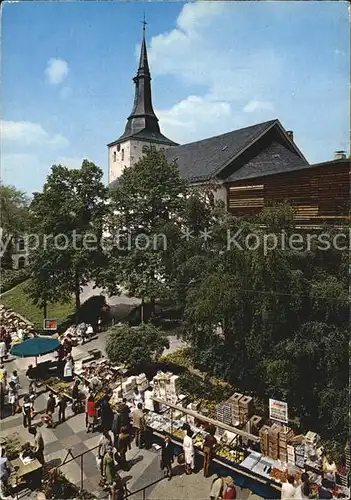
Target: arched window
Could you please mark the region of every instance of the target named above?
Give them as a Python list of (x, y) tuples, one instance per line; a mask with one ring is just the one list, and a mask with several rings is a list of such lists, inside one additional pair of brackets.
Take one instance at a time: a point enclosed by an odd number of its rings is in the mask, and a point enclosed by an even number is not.
[(124, 149), (122, 149), (121, 158), (122, 161), (124, 161)]
[(142, 148), (142, 151), (144, 154), (148, 152), (149, 147), (146, 145), (145, 144)]
[(117, 150), (119, 153), (121, 146), (119, 143), (117, 146)]
[(116, 152), (113, 152), (113, 161), (116, 162)]
[(26, 263), (26, 258), (24, 257), (20, 257), (18, 260), (18, 269), (21, 269), (25, 267)]

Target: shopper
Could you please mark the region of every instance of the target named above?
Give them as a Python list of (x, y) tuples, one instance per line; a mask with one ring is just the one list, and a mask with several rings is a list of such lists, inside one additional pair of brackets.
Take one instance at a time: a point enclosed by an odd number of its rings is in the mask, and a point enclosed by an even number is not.
[(91, 428), (92, 432), (94, 432), (94, 428), (96, 423), (96, 415), (97, 413), (95, 401), (93, 394), (88, 397), (87, 404), (87, 433), (89, 433)]
[(204, 455), (204, 477), (208, 477), (209, 476), (209, 472), (214, 454), (214, 451), (217, 444), (217, 440), (214, 436), (215, 434), (215, 430), (216, 430), (214, 426), (211, 426), (208, 435), (205, 437), (203, 449)]
[(43, 466), (45, 462), (44, 457), (44, 442), (43, 438), (39, 429), (35, 427), (31, 427), (30, 429), (29, 427), (29, 433), (35, 436), (34, 447), (35, 445), (35, 453), (36, 457)]
[(29, 395), (25, 395), (23, 401), (22, 411), (23, 415), (23, 426), (26, 427), (30, 427), (31, 425), (31, 413), (32, 407)]
[(295, 496), (295, 500), (301, 500), (310, 498), (311, 492), (311, 490), (309, 478), (308, 474), (306, 472), (302, 473), (301, 478), (302, 483), (296, 488)]
[(57, 404), (58, 410), (58, 419), (59, 423), (65, 422), (66, 418), (65, 413), (67, 406), (67, 400), (66, 396), (63, 395), (59, 395)]
[(13, 416), (17, 413), (18, 407), (18, 391), (15, 383), (11, 381), (9, 384), (9, 390), (8, 395), (10, 406), (11, 404), (12, 416)]
[(118, 445), (117, 449), (119, 454), (124, 462), (126, 462), (126, 454), (130, 440), (130, 436), (128, 432), (128, 428), (126, 427), (122, 427), (118, 438)]
[(71, 381), (73, 377), (73, 370), (74, 364), (72, 356), (69, 353), (66, 358), (66, 360), (64, 368), (64, 379), (68, 381)]
[(332, 493), (331, 492), (328, 487), (329, 486), (329, 482), (327, 479), (323, 478), (322, 480), (322, 484), (319, 490), (319, 499), (332, 499), (333, 497)]
[(3, 363), (0, 367), (0, 383), (1, 381), (4, 385), (5, 388), (7, 385), (7, 371), (4, 366)]
[(105, 485), (111, 487), (111, 486), (114, 482), (116, 477), (116, 466), (114, 461), (112, 447), (108, 447), (104, 456), (103, 461), (103, 475), (102, 473), (105, 483)]
[(127, 400), (124, 398), (123, 397), (122, 403), (120, 407), (121, 425), (122, 426), (129, 426), (130, 424), (130, 409), (128, 405), (127, 404)]
[(143, 433), (145, 430), (145, 420), (144, 413), (142, 409), (142, 404), (138, 403), (136, 408), (133, 412), (132, 419), (133, 417), (133, 429), (135, 437), (135, 443), (138, 448), (141, 448), (143, 444)]
[(125, 498), (124, 493), (124, 485), (122, 479), (118, 473), (116, 472), (115, 482), (111, 485), (109, 496), (109, 500), (122, 500)]
[(56, 401), (54, 395), (51, 393), (49, 393), (49, 397), (48, 397), (46, 409), (47, 419), (47, 427), (50, 428), (54, 426), (54, 416), (56, 405)]
[(172, 476), (172, 464), (174, 461), (174, 448), (169, 436), (165, 436), (164, 440), (162, 444), (161, 457), (161, 468), (162, 470), (166, 470), (166, 475), (168, 476), (168, 480), (171, 480)]
[(105, 430), (100, 438), (98, 445), (98, 456), (100, 460), (100, 468), (101, 476), (103, 476), (103, 460), (108, 448), (112, 446), (112, 443), (111, 438), (108, 431)]
[(114, 437), (114, 446), (117, 450), (118, 441), (118, 437), (121, 427), (121, 417), (119, 411), (115, 412), (114, 413), (112, 425), (112, 430)]
[(10, 476), (11, 472), (10, 462), (9, 461), (6, 455), (5, 448), (3, 447), (1, 448), (0, 467), (0, 479), (3, 487), (3, 491), (1, 492), (5, 498), (8, 494), (8, 480)]
[(79, 388), (80, 384), (80, 380), (76, 379), (73, 384), (71, 391), (72, 401), (72, 410), (74, 414), (78, 413), (79, 411), (80, 392)]
[(101, 424), (102, 430), (110, 431), (112, 427), (113, 417), (114, 417), (112, 408), (111, 407), (109, 402), (105, 397), (101, 402), (100, 406)]
[(32, 394), (36, 395), (36, 371), (34, 367), (30, 364), (26, 372), (26, 376), (29, 382), (29, 393)]
[(192, 438), (193, 433), (191, 430), (187, 430), (183, 442), (183, 448), (185, 460), (185, 471), (187, 475), (191, 474), (195, 467), (194, 460), (195, 455), (194, 446)]
[(282, 484), (281, 495), (281, 499), (293, 499), (296, 493), (296, 489), (294, 485), (295, 483), (295, 479), (293, 475), (289, 474), (288, 474), (286, 482)]
[(7, 355), (7, 350), (5, 341), (3, 339), (1, 340), (0, 341), (0, 363), (2, 364)]
[(5, 387), (3, 382), (0, 382), (0, 418), (2, 421), (3, 417), (5, 404)]
[(224, 482), (225, 484), (223, 492), (223, 500), (235, 500), (236, 498), (236, 490), (232, 477), (229, 476), (225, 478)]
[(213, 480), (210, 493), (210, 499), (213, 500), (218, 500), (222, 498), (223, 492), (225, 485), (224, 480), (218, 473), (217, 477)]
[(20, 383), (18, 373), (16, 370), (14, 370), (11, 377), (10, 381), (14, 382), (18, 391), (20, 388)]

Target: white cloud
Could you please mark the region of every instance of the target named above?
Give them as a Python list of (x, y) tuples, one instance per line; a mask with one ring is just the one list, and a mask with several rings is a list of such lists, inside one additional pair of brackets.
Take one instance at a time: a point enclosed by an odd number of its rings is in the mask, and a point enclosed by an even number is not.
[(249, 113), (255, 112), (260, 110), (264, 110), (273, 111), (274, 107), (273, 103), (269, 101), (252, 100), (247, 103), (243, 109), (244, 112)]
[[(330, 67), (323, 64), (312, 72), (300, 54), (299, 49), (285, 40), (284, 43), (273, 43), (279, 26), (288, 26), (292, 15), (296, 24), (301, 13), (298, 8), (272, 8), (272, 3), (262, 2), (262, 6), (253, 8), (253, 3), (245, 2), (245, 8), (235, 2), (195, 2), (184, 5), (173, 29), (155, 36), (150, 40), (149, 61), (153, 78), (167, 76), (167, 85), (173, 85), (178, 93), (169, 107), (163, 107), (156, 110), (163, 134), (177, 142), (184, 143), (208, 137), (278, 117), (285, 128), (294, 131), (297, 142), (310, 161), (321, 161), (332, 157), (332, 144), (337, 144), (346, 137), (348, 119), (346, 102), (349, 98), (348, 77), (333, 74), (331, 79)], [(270, 22), (257, 24), (259, 10), (267, 9), (272, 13)], [(342, 56), (341, 48), (334, 49), (335, 55)], [(325, 145), (317, 148), (316, 143)], [(326, 136), (331, 141), (327, 145)]]
[(35, 123), (24, 121), (1, 121), (1, 139), (3, 144), (7, 146), (11, 143), (16, 143), (16, 145), (35, 145), (50, 146), (56, 148), (67, 147), (70, 141), (60, 134), (56, 134), (52, 135), (45, 130), (42, 125)]
[(67, 77), (69, 69), (68, 68), (68, 64), (64, 59), (51, 58), (48, 62), (45, 70), (45, 74), (48, 82), (55, 85), (62, 83), (65, 78)]
[[(233, 43), (233, 38), (227, 42), (225, 30), (221, 28), (233, 11), (232, 6), (224, 2), (196, 2), (184, 6), (177, 20), (177, 27), (170, 32), (161, 34), (152, 38), (149, 51), (149, 59), (153, 75), (170, 75), (187, 85), (200, 87), (200, 94), (186, 97), (168, 109), (157, 110), (163, 132), (178, 142), (186, 140), (195, 140), (224, 132), (259, 121), (274, 118), (270, 92), (281, 76), (283, 69), (283, 62), (273, 49), (258, 49), (254, 52), (250, 52), (241, 44)], [(250, 104), (253, 94), (257, 98)], [(245, 104), (247, 108), (244, 113)]]
[[(216, 124), (226, 123), (231, 116), (231, 107), (229, 103), (224, 101), (210, 101), (205, 98), (197, 96), (190, 96), (183, 100), (177, 103), (168, 110), (157, 110), (156, 113), (162, 125), (162, 130), (176, 141), (181, 143), (196, 140), (203, 138), (209, 121)], [(224, 126), (222, 132), (226, 131)]]
[(64, 157), (62, 156), (55, 159), (54, 163), (58, 165), (61, 165), (71, 169), (79, 169), (82, 165), (83, 159), (85, 158), (81, 157)]

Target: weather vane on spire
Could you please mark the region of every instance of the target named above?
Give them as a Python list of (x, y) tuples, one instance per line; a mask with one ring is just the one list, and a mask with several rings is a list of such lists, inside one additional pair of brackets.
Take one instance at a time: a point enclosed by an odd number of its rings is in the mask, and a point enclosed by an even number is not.
[(148, 23), (146, 22), (145, 17), (145, 12), (144, 10), (143, 21), (140, 22), (143, 24), (143, 31), (145, 34), (145, 28)]

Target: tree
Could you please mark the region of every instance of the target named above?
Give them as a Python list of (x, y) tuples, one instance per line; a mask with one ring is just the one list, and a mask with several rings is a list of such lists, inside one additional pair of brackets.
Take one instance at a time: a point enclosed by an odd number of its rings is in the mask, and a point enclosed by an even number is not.
[(106, 346), (106, 352), (109, 359), (112, 363), (119, 365), (124, 365), (128, 368), (141, 364), (149, 364), (158, 360), (165, 348), (169, 348), (169, 341), (163, 334), (161, 330), (150, 324), (143, 324), (137, 327), (117, 326), (111, 329), (108, 334)]
[(167, 277), (171, 263), (170, 255), (172, 246), (180, 237), (180, 228), (181, 216), (183, 212), (187, 190), (185, 182), (180, 178), (178, 168), (175, 163), (168, 163), (163, 153), (158, 151), (154, 148), (150, 147), (144, 157), (132, 167), (125, 169), (119, 180), (119, 188), (111, 193), (110, 213), (107, 225), (110, 233), (111, 247), (108, 258), (109, 262), (109, 268), (101, 272), (98, 279), (98, 285), (107, 289), (111, 294), (118, 292), (119, 287), (124, 287), (132, 295), (144, 301), (154, 302), (157, 298), (169, 296), (169, 287)]
[(1, 225), (2, 232), (1, 235), (1, 267), (6, 268), (12, 268), (12, 256), (14, 249), (14, 241), (28, 229), (28, 213), (29, 199), (27, 195), (13, 186), (7, 186), (0, 183), (0, 203)]
[[(300, 415), (303, 431), (313, 428), (325, 437), (337, 439), (341, 442), (347, 437), (348, 403), (348, 305), (347, 261), (345, 252), (333, 248), (321, 249), (315, 243), (309, 249), (306, 245), (299, 251), (282, 244), (280, 238), (284, 229), (286, 242), (296, 230), (293, 223), (292, 209), (285, 204), (264, 210), (258, 217), (228, 221), (222, 224), (222, 230), (229, 226), (233, 231), (240, 230), (240, 245), (246, 241), (241, 250), (235, 246), (220, 252), (221, 229), (206, 248), (200, 266), (193, 256), (186, 258), (181, 268), (198, 272), (198, 280), (185, 284), (185, 337), (194, 350), (194, 358), (198, 366), (233, 383), (243, 392), (249, 392), (265, 400), (271, 397), (288, 401), (291, 416)], [(268, 239), (276, 244), (267, 251), (262, 243)], [(302, 233), (302, 239), (308, 241), (308, 234)], [(321, 232), (328, 233), (324, 227)], [(220, 322), (221, 329), (216, 328)]]
[(33, 273), (30, 294), (34, 302), (44, 305), (47, 300), (58, 301), (67, 301), (73, 293), (75, 297), (76, 312), (80, 306), (80, 295), (82, 287), (95, 277), (100, 267), (106, 265), (106, 257), (101, 240), (103, 234), (104, 218), (108, 210), (107, 203), (108, 192), (102, 181), (103, 173), (94, 163), (84, 160), (80, 169), (72, 169), (59, 165), (54, 165), (41, 193), (36, 194), (30, 206), (32, 231), (37, 235), (37, 247), (30, 255), (30, 262)]

